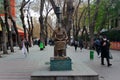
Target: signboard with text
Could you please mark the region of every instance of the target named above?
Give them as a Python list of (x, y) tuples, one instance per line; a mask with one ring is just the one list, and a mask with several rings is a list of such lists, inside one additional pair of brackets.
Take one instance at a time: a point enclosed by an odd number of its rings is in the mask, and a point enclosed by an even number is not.
[[(9, 0), (10, 2), (9, 1), (11, 15), (14, 16), (15, 16), (15, 0)], [(0, 16), (4, 16), (4, 0), (0, 0)]]

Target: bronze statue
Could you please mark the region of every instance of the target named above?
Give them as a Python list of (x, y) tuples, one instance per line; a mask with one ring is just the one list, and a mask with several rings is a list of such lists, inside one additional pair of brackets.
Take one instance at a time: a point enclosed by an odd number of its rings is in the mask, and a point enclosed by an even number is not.
[(66, 56), (66, 44), (67, 38), (68, 40), (67, 34), (64, 28), (58, 27), (56, 27), (55, 31), (53, 33), (53, 37), (55, 42), (54, 51), (54, 57), (61, 57)]

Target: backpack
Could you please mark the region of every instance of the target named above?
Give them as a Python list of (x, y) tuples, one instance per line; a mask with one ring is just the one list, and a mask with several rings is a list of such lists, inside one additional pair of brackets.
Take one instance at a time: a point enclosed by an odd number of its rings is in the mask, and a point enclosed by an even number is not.
[(100, 40), (96, 39), (98, 40), (95, 40), (95, 45), (100, 46), (101, 45)]

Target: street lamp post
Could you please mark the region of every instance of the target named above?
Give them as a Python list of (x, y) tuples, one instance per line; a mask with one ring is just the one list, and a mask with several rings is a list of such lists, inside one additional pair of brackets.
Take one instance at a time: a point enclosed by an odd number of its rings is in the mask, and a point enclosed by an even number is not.
[(55, 10), (57, 17), (57, 22), (60, 27), (61, 25), (61, 13), (62, 15), (60, 8), (61, 7), (56, 7), (56, 10)]

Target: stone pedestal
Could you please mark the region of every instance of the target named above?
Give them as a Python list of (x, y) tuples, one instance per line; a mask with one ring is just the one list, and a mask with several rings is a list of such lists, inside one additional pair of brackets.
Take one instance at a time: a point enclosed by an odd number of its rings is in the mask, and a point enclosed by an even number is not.
[(72, 63), (70, 58), (68, 57), (51, 57), (50, 60), (50, 71), (59, 71), (72, 70)]
[(99, 80), (99, 75), (83, 63), (79, 62), (79, 64), (76, 64), (74, 61), (72, 64), (72, 70), (64, 71), (50, 71), (49, 66), (51, 65), (42, 65), (42, 67), (40, 67), (40, 69), (36, 71), (31, 74), (31, 80)]

